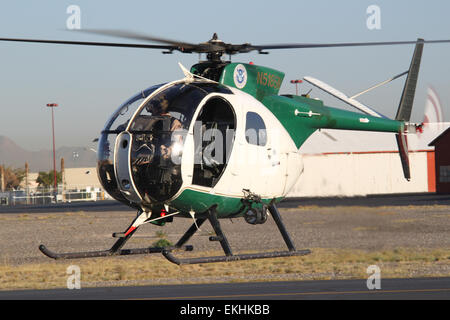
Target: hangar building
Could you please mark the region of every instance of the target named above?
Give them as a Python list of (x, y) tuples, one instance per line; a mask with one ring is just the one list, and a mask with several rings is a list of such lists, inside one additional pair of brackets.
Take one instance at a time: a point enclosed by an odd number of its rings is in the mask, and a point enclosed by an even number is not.
[(450, 135), (450, 127), (440, 135), (428, 145), (435, 147), (435, 172), (436, 192), (441, 194), (444, 193), (450, 193)]

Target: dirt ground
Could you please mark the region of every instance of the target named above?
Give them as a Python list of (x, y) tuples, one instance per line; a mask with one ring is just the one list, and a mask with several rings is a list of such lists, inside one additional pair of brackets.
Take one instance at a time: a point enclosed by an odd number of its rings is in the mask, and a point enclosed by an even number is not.
[[(336, 274), (340, 261), (345, 264), (346, 276), (361, 276), (362, 269), (352, 274), (352, 269), (359, 263), (365, 266), (372, 262), (408, 264), (406, 276), (450, 276), (450, 206), (442, 205), (425, 206), (339, 207), (318, 207), (314, 206), (280, 209), (282, 217), (297, 249), (311, 248), (313, 254), (300, 258), (278, 258), (276, 265), (285, 264), (285, 268), (263, 270), (259, 279), (268, 278), (278, 279), (291, 267), (290, 277), (302, 278), (303, 267), (294, 268), (294, 262), (306, 265), (313, 261), (317, 268), (308, 270), (308, 278), (323, 278), (323, 274)], [(135, 215), (135, 211), (99, 212), (69, 212), (0, 214), (0, 264), (5, 270), (0, 276), (4, 280), (12, 275), (11, 269), (18, 269), (33, 265), (40, 269), (59, 263), (44, 256), (38, 249), (39, 244), (44, 244), (50, 249), (57, 252), (103, 250), (110, 248), (115, 240), (110, 234), (124, 231)], [(243, 219), (221, 220), (222, 227), (235, 253), (246, 251), (266, 251), (285, 250), (286, 246), (273, 221), (270, 217), (264, 225), (248, 225)], [(157, 240), (163, 238), (175, 243), (192, 223), (191, 219), (177, 218), (162, 228), (149, 224), (142, 226), (124, 248), (135, 248), (151, 246)], [(210, 225), (206, 221), (188, 244), (194, 245), (194, 255), (209, 252), (220, 254), (220, 243), (207, 240), (213, 233)], [(122, 275), (119, 280), (127, 280), (123, 277), (128, 261), (147, 263), (149, 256), (107, 258), (121, 265)], [(152, 254), (151, 261), (157, 264), (168, 264), (175, 268), (180, 268), (167, 262), (161, 254)], [(247, 268), (239, 263), (213, 264), (228, 269)], [(367, 261), (359, 261), (355, 256), (366, 255)], [(78, 259), (64, 264), (82, 263)], [(263, 259), (266, 267), (272, 259)], [(147, 279), (143, 276), (142, 283), (148, 284)], [(102, 281), (115, 282), (107, 277)], [(217, 266), (212, 272), (221, 272)], [(234, 278), (228, 273), (228, 280)], [(5, 287), (12, 288), (11, 282)]]

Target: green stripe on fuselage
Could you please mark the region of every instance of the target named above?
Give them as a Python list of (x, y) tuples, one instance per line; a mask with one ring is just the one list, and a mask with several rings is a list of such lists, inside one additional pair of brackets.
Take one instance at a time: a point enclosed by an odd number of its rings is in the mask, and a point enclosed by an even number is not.
[(331, 107), (324, 106), (322, 101), (300, 96), (291, 96), (293, 97), (271, 95), (264, 98), (262, 102), (277, 118), (288, 132), (298, 148), (304, 143), (311, 134), (318, 129), (329, 129), (358, 130), (380, 132), (390, 132), (397, 133), (404, 130), (404, 123), (400, 121), (375, 117), (364, 114), (353, 112)]
[[(197, 213), (202, 213), (214, 206), (216, 206), (216, 212), (219, 218), (224, 218), (232, 216), (242, 216), (246, 208), (242, 201), (242, 197), (236, 197), (225, 195), (221, 195), (213, 194), (208, 192), (190, 189), (185, 189), (176, 199), (172, 200), (170, 205), (177, 208), (179, 210), (187, 213), (192, 210)], [(263, 203), (268, 204), (274, 199), (262, 199)], [(279, 202), (284, 198), (280, 197), (275, 199), (275, 203)], [(261, 207), (261, 204), (254, 204), (253, 207)]]

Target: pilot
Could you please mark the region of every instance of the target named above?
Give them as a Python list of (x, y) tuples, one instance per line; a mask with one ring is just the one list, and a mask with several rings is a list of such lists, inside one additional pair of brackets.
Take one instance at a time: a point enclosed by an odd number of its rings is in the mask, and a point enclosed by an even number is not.
[[(150, 106), (146, 107), (147, 111), (151, 112), (152, 116), (156, 116), (169, 117), (170, 125), (170, 129), (171, 135), (178, 130), (181, 130), (183, 127), (181, 122), (170, 114), (167, 110), (169, 106), (169, 103), (164, 94), (159, 99), (155, 99)], [(169, 142), (161, 144), (160, 148), (162, 159), (166, 160), (171, 157), (172, 147), (171, 142), (173, 142), (172, 135)], [(179, 139), (181, 143), (182, 138), (180, 134)]]
[(161, 97), (152, 101), (151, 100), (151, 105), (146, 107), (147, 111), (151, 112), (152, 116), (162, 116), (171, 117), (171, 126), (170, 131), (172, 132), (183, 127), (180, 121), (172, 116), (167, 110), (169, 106), (169, 103), (164, 94)]

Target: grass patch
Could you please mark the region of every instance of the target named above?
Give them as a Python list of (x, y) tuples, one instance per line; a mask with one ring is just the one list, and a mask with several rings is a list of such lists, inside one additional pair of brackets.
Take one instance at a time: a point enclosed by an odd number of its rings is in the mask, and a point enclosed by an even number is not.
[[(176, 266), (157, 254), (133, 257), (120, 257), (91, 259), (87, 260), (53, 261), (37, 264), (11, 265), (5, 260), (0, 265), (0, 288), (4, 290), (27, 289), (65, 288), (67, 283), (67, 268), (71, 265), (79, 265), (81, 272), (81, 287), (121, 285), (136, 285), (190, 283), (219, 282), (234, 282), (257, 281), (335, 279), (352, 278), (366, 279), (368, 276), (366, 272), (368, 266), (374, 264), (379, 265), (383, 278), (401, 277), (448, 276), (450, 268), (450, 249), (414, 249), (402, 248), (391, 250), (373, 251), (314, 248), (310, 255), (295, 257), (239, 261), (228, 263), (214, 263)], [(201, 253), (176, 253), (184, 257), (192, 256), (221, 255), (221, 252), (203, 252)]]
[(168, 247), (173, 245), (172, 242), (166, 239), (162, 238), (163, 239), (160, 239), (153, 243), (152, 246), (155, 247), (159, 248)]
[(154, 247), (162, 248), (164, 247), (173, 246), (173, 243), (167, 239), (167, 234), (163, 231), (160, 230), (156, 231), (156, 237), (158, 238), (160, 238), (151, 245)]

